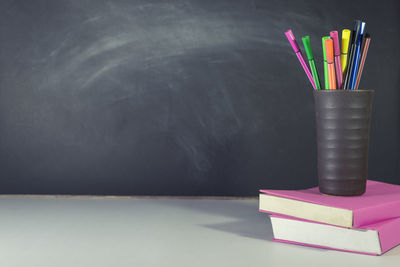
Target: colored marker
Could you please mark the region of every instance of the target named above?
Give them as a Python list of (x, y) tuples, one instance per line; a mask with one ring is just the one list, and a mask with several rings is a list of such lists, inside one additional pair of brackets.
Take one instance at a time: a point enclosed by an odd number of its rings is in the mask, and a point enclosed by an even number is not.
[(351, 71), (351, 76), (349, 89), (354, 90), (355, 88), (359, 63), (360, 58), (361, 48), (363, 38), (365, 29), (365, 22), (361, 22), (360, 25), (360, 29), (358, 35), (356, 35), (355, 52), (353, 65)]
[(349, 53), (347, 65), (346, 72), (343, 85), (343, 89), (349, 89), (350, 79), (350, 71), (353, 63), (352, 58), (355, 51), (354, 52), (355, 45), (354, 40), (356, 35), (354, 30), (353, 29), (351, 36), (349, 47)]
[(310, 38), (309, 36), (305, 36), (301, 38), (304, 46), (311, 70), (314, 81), (315, 87), (318, 90), (322, 89), (321, 88), (318, 73), (315, 64), (313, 54), (310, 43)]
[(306, 62), (302, 53), (293, 34), (291, 30), (287, 30), (285, 33), (285, 34), (289, 41), (296, 55), (306, 74), (314, 89), (316, 89), (314, 81), (310, 70), (306, 63)]
[(344, 77), (346, 71), (347, 63), (348, 52), (349, 48), (351, 31), (348, 29), (343, 29), (342, 31), (341, 56), (342, 74)]
[(328, 90), (329, 88), (329, 84), (328, 69), (326, 53), (325, 44), (325, 40), (330, 39), (330, 37), (328, 36), (324, 37), (322, 37), (323, 55), (324, 63), (324, 81), (325, 89)]
[(352, 44), (349, 58), (348, 67), (347, 72), (346, 70), (345, 88), (351, 90), (351, 81), (355, 59), (356, 50), (357, 44), (357, 39), (359, 36), (359, 35), (361, 28), (361, 21), (359, 20), (355, 20), (355, 28), (353, 33)]
[(330, 33), (330, 37), (331, 37), (333, 42), (334, 56), (334, 62), (335, 70), (337, 85), (337, 89), (341, 89), (342, 87), (343, 78), (342, 73), (342, 69), (340, 57), (340, 49), (338, 33), (337, 31), (331, 31)]
[(355, 88), (357, 90), (359, 86), (360, 81), (364, 66), (368, 50), (370, 42), (371, 39), (369, 34), (368, 33), (365, 35), (364, 42), (362, 48), (362, 52), (361, 56), (359, 69), (357, 75), (356, 83)]
[(335, 69), (334, 62), (334, 55), (333, 40), (330, 38), (325, 40), (325, 45), (327, 61), (328, 69), (329, 85), (329, 89), (336, 89)]

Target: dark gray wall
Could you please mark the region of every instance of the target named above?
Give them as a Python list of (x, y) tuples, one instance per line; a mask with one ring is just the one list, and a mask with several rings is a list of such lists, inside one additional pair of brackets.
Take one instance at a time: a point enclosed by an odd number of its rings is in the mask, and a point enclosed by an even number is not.
[(299, 188), (317, 185), (316, 152), (312, 89), (283, 33), (291, 27), (299, 40), (303, 35), (310, 34), (320, 73), (322, 76), (320, 38), (331, 30), (353, 27), (353, 18), (365, 19), (372, 40), (360, 88), (376, 90), (372, 128), (370, 156), (370, 178), (399, 184), (400, 145), (399, 140), (400, 112), (399, 17), (400, 5), (398, 1), (323, 1), (173, 0), (169, 1), (131, 0), (58, 0), (14, 1), (2, 0), (0, 4), (0, 193), (83, 194), (256, 195), (259, 188)]

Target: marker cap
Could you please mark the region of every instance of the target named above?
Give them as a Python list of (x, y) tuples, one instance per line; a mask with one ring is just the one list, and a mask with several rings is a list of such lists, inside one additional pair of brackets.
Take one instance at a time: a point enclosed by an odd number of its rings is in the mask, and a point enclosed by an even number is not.
[(323, 42), (325, 42), (326, 56), (328, 64), (329, 63), (333, 63), (334, 61), (333, 44), (333, 40), (331, 39), (327, 39)]
[(360, 41), (361, 43), (362, 39), (362, 35), (364, 35), (366, 23), (365, 22), (361, 22), (360, 29), (360, 36), (361, 34), (359, 42)]
[(305, 49), (308, 60), (313, 60), (313, 54), (310, 43), (310, 36), (305, 36), (303, 37), (302, 38), (303, 44)]
[(348, 52), (349, 44), (350, 40), (351, 30), (347, 29), (343, 29), (342, 32), (342, 44), (341, 51), (343, 54), (347, 54)]
[(362, 22), (359, 20), (355, 20), (355, 31), (354, 44), (357, 45), (360, 38), (358, 37), (362, 37), (360, 35), (360, 30), (362, 30)]
[(364, 34), (366, 23), (365, 22), (361, 22), (361, 25), (360, 34)]
[(289, 41), (295, 53), (299, 52), (300, 50), (300, 49), (294, 36), (292, 32), (293, 31), (289, 29), (289, 30), (286, 31), (285, 34)]
[(340, 50), (339, 41), (338, 32), (336, 31), (331, 31), (330, 33), (330, 37), (331, 37), (333, 41), (334, 55), (336, 56), (340, 56)]
[(328, 60), (327, 59), (326, 55), (325, 40), (330, 39), (330, 37), (328, 36), (324, 36), (326, 37), (322, 37), (323, 54), (323, 56), (324, 61)]

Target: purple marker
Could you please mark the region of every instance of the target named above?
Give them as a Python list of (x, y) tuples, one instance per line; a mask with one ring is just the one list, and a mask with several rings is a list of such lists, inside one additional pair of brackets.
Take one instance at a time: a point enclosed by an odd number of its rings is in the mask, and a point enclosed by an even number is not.
[(342, 89), (343, 78), (341, 62), (340, 55), (341, 55), (339, 42), (338, 33), (337, 31), (332, 31), (330, 32), (330, 36), (333, 40), (334, 56), (334, 61), (335, 69), (337, 84), (337, 89)]
[(287, 30), (285, 33), (285, 34), (289, 41), (302, 66), (308, 77), (308, 78), (312, 85), (314, 89), (315, 91), (316, 89), (315, 84), (313, 78), (313, 77), (309, 68), (299, 47), (295, 38), (291, 30)]

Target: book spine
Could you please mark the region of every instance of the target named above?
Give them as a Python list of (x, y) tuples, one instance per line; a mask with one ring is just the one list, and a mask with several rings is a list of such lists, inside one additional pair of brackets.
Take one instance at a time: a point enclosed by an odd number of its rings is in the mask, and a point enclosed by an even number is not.
[(379, 233), (380, 244), (381, 246), (382, 254), (386, 252), (396, 246), (400, 244), (400, 218), (396, 219), (394, 219), (389, 222), (383, 224), (377, 229)]
[(361, 209), (353, 210), (353, 227), (361, 227), (365, 225), (376, 223), (385, 220), (400, 217), (400, 200), (391, 202), (376, 206), (372, 206)]

